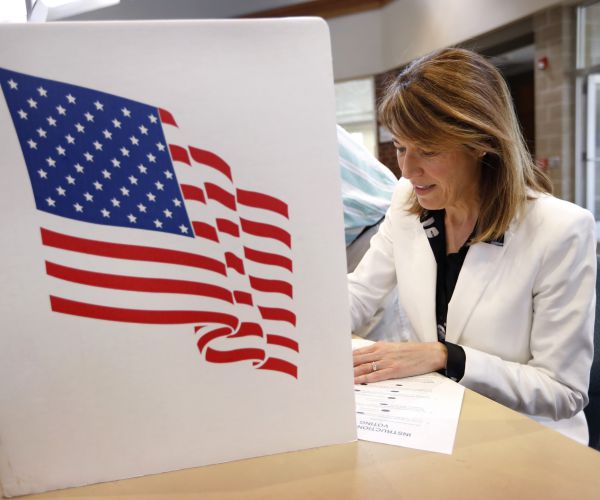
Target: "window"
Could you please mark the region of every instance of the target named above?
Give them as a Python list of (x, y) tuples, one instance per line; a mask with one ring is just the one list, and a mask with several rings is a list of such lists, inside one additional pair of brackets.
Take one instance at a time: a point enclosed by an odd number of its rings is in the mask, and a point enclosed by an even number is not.
[(377, 156), (377, 137), (376, 132), (375, 109), (374, 86), (373, 78), (365, 78), (363, 79), (351, 80), (335, 84), (336, 104), (336, 117), (337, 123), (347, 130), (357, 141), (361, 143), (375, 156)]
[(593, 212), (597, 221), (597, 233), (600, 234), (600, 59), (600, 1), (578, 7), (577, 18), (577, 60), (576, 83), (577, 114), (576, 123), (576, 150), (577, 154), (576, 173), (576, 201)]

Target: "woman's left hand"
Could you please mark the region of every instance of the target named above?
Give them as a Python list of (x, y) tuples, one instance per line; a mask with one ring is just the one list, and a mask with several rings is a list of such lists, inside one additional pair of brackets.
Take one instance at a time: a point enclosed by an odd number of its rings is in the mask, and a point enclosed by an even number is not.
[(399, 343), (377, 342), (371, 345), (353, 351), (354, 375), (354, 384), (375, 382), (390, 379), (418, 375), (435, 371), (445, 368), (447, 359), (447, 349), (441, 342), (403, 342)]

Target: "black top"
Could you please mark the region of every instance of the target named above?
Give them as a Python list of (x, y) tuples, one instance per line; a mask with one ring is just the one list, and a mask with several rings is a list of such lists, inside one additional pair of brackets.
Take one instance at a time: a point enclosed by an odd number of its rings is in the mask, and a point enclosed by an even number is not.
[(466, 358), (463, 348), (458, 345), (445, 341), (448, 306), (451, 299), (463, 264), (469, 247), (466, 243), (456, 253), (446, 254), (445, 210), (433, 210), (425, 212), (421, 219), (437, 263), (436, 296), (436, 309), (437, 331), (438, 340), (444, 344), (448, 351), (448, 356), (445, 370), (440, 370), (443, 374), (455, 381), (461, 380), (464, 374)]

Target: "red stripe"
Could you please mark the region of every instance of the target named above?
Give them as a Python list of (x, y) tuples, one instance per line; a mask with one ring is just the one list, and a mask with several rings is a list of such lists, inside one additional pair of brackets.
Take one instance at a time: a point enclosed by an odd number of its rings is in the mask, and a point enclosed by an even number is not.
[(177, 127), (179, 127), (178, 126), (172, 114), (168, 111), (161, 108), (158, 108), (159, 116), (162, 123), (171, 125)]
[(277, 371), (288, 374), (297, 379), (297, 366), (287, 361), (277, 358), (269, 357), (258, 369)]
[(205, 183), (205, 187), (207, 198), (214, 200), (218, 202), (228, 208), (235, 211), (236, 209), (236, 203), (234, 195), (221, 187), (215, 184), (211, 183)]
[(211, 240), (211, 241), (220, 242), (215, 228), (209, 224), (199, 221), (192, 221), (192, 225), (194, 229), (194, 233), (196, 236)]
[(171, 155), (172, 160), (182, 162), (186, 164), (191, 166), (191, 162), (188, 153), (186, 149), (180, 146), (172, 144), (169, 144), (169, 148)]
[(181, 187), (184, 199), (197, 201), (206, 204), (206, 199), (203, 191), (201, 188), (194, 186), (185, 184), (181, 184)]
[(157, 293), (169, 293), (195, 295), (213, 298), (233, 303), (233, 298), (231, 292), (225, 288), (210, 284), (180, 280), (149, 278), (108, 274), (87, 271), (64, 266), (46, 261), (46, 270), (47, 274), (56, 278), (85, 285), (122, 290)]
[(297, 342), (293, 340), (286, 337), (280, 336), (279, 335), (267, 334), (266, 339), (268, 344), (276, 345), (289, 348), (299, 353), (299, 346)]
[(224, 255), (227, 268), (235, 269), (239, 274), (245, 274), (244, 263), (241, 259), (231, 252), (226, 252)]
[(253, 301), (252, 296), (250, 293), (238, 290), (233, 292), (234, 299), (237, 304), (241, 304), (253, 306)]
[(295, 326), (296, 324), (296, 318), (295, 314), (288, 310), (280, 308), (264, 307), (258, 306), (260, 313), (262, 318), (266, 320), (282, 321), (287, 322)]
[(254, 336), (263, 337), (263, 332), (262, 328), (258, 323), (248, 322), (242, 322), (239, 326), (237, 332), (229, 338), (237, 338), (241, 337)]
[(262, 193), (249, 191), (240, 189), (236, 190), (238, 203), (247, 206), (264, 209), (278, 213), (289, 219), (288, 210), (288, 205), (280, 199)]
[(215, 259), (201, 255), (190, 253), (160, 248), (123, 244), (119, 244), (85, 239), (62, 234), (41, 228), (42, 241), (44, 245), (65, 250), (106, 257), (140, 261), (168, 263), (209, 270), (226, 276), (226, 269), (223, 263)]
[(260, 278), (249, 276), (250, 286), (255, 290), (263, 292), (276, 293), (280, 293), (288, 296), (293, 299), (293, 289), (291, 284), (287, 282), (279, 280), (272, 280)]
[(246, 219), (240, 218), (242, 231), (255, 236), (271, 238), (280, 241), (290, 248), (291, 248), (291, 237), (288, 232), (276, 226), (269, 224), (252, 221)]
[(281, 267), (290, 271), (291, 273), (293, 270), (293, 265), (291, 259), (281, 255), (252, 249), (244, 247), (244, 255), (246, 259), (262, 264), (276, 266)]
[(234, 329), (238, 322), (237, 318), (228, 314), (206, 311), (157, 310), (145, 310), (117, 308), (74, 301), (50, 295), (51, 309), (55, 312), (90, 318), (113, 321), (146, 324), (174, 324), (197, 323), (213, 323), (227, 325)]
[(216, 219), (217, 227), (218, 231), (224, 233), (228, 234), (235, 237), (239, 237), (240, 233), (239, 230), (239, 226), (235, 223), (231, 221), (226, 219), (219, 218)]
[(265, 356), (263, 349), (251, 348), (236, 349), (229, 351), (220, 351), (208, 347), (206, 350), (205, 357), (206, 361), (216, 363), (228, 363), (249, 360), (263, 360)]
[(223, 174), (231, 181), (232, 181), (231, 169), (227, 163), (221, 158), (215, 154), (209, 151), (203, 150), (190, 146), (189, 151), (193, 160), (198, 163), (206, 165), (217, 170)]
[(209, 332), (201, 336), (197, 343), (198, 348), (201, 353), (206, 345), (216, 338), (222, 337), (228, 335), (232, 332), (232, 329), (228, 327), (220, 328)]

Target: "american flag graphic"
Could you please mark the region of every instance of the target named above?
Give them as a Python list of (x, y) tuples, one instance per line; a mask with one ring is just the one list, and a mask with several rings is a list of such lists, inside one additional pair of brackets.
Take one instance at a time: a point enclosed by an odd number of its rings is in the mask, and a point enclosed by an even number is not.
[(159, 325), (186, 325), (195, 333), (200, 357), (208, 363), (246, 362), (257, 369), (279, 372), (297, 378), (299, 346), (295, 335), (296, 319), (293, 307), (293, 272), (288, 204), (271, 195), (237, 187), (231, 167), (218, 154), (189, 144), (170, 111), (111, 94), (0, 68), (0, 82), (28, 171), (39, 219), (46, 273), (52, 286), (48, 293), (52, 312), (80, 317), (86, 320)]

